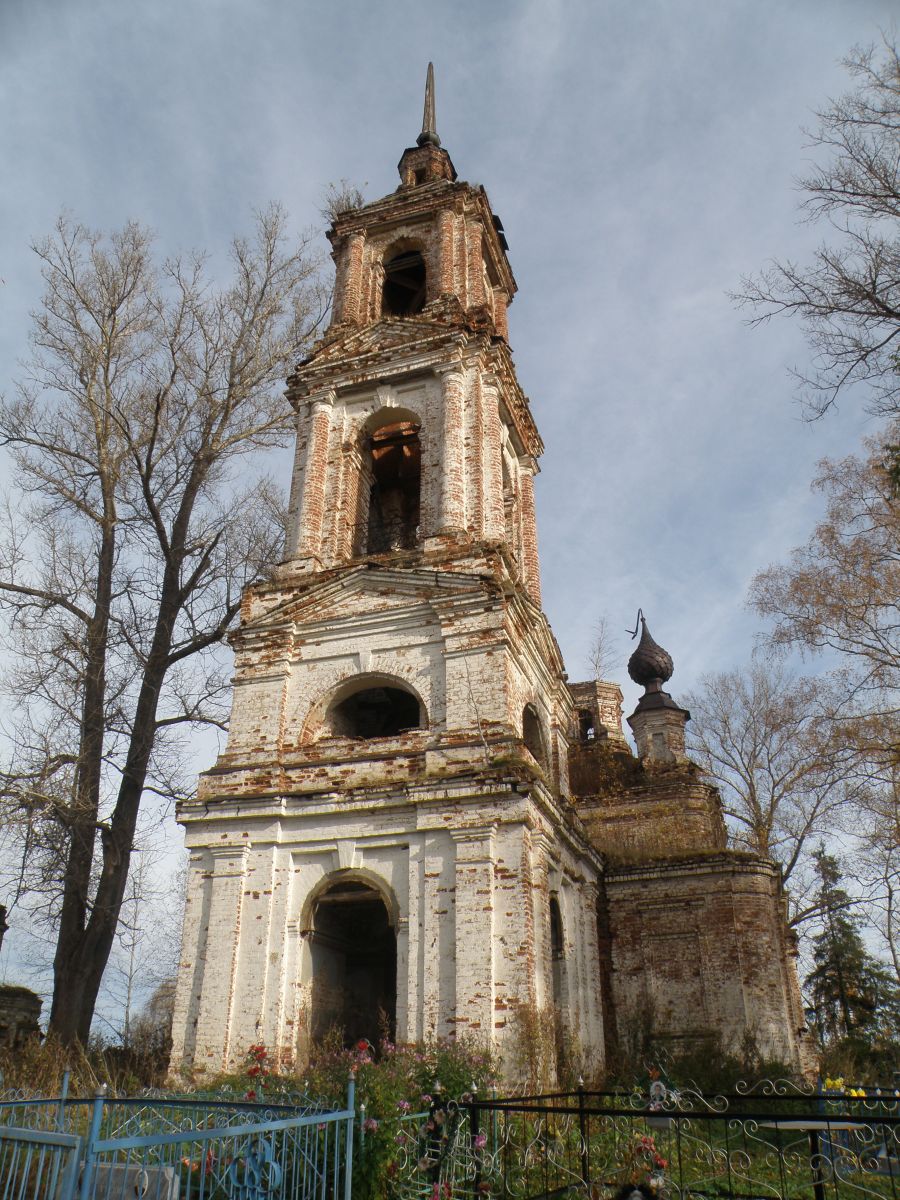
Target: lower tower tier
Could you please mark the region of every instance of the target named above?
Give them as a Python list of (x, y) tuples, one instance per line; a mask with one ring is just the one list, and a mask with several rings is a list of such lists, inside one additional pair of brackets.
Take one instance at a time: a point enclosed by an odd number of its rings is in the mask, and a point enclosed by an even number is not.
[(388, 792), (354, 789), (339, 796), (221, 801), (182, 808), (192, 860), (177, 1001), (172, 1065), (213, 1074), (240, 1063), (250, 1045), (261, 1042), (276, 1052), (281, 1066), (303, 1063), (312, 1042), (337, 1024), (346, 1039), (415, 1041), (467, 1036), (498, 1049), (510, 1074), (517, 1074), (517, 1046), (523, 1026), (536, 1011), (555, 1009), (593, 1062), (602, 1062), (604, 1044), (596, 918), (600, 858), (571, 833), (546, 791), (509, 778), (472, 778), (419, 783)]

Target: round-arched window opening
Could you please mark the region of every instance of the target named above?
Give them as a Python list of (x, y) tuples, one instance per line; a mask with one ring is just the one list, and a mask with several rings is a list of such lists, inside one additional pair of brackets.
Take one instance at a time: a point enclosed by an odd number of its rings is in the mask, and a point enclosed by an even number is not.
[(423, 255), (418, 250), (407, 250), (397, 254), (384, 264), (384, 277), (382, 299), (382, 310), (384, 315), (393, 316), (408, 316), (422, 311), (426, 301), (426, 269)]
[(541, 766), (547, 766), (546, 748), (540, 721), (535, 708), (529, 704), (523, 709), (522, 726), (522, 736), (526, 747)]
[(354, 692), (334, 705), (327, 715), (326, 725), (332, 736), (368, 739), (394, 737), (408, 730), (422, 728), (422, 716), (420, 703), (415, 695), (398, 687), (386, 686), (374, 686)]
[(589, 709), (581, 709), (578, 714), (580, 741), (585, 742), (594, 740), (596, 736), (595, 718), (593, 712)]

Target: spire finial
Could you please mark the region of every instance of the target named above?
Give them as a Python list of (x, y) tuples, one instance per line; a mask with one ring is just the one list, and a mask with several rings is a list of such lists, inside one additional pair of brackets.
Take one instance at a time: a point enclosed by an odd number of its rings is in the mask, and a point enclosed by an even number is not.
[(436, 128), (434, 81), (433, 63), (429, 62), (427, 72), (425, 97), (422, 130), (417, 139), (417, 146), (422, 146), (429, 144), (439, 147), (441, 143)]

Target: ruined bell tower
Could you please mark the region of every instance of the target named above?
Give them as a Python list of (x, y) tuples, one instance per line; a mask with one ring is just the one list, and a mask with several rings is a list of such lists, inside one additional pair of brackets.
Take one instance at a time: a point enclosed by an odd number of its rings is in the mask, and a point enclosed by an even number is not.
[(570, 685), (541, 604), (533, 483), (543, 445), (513, 365), (506, 316), (516, 290), (503, 229), (482, 187), (461, 182), (436, 130), (433, 75), (429, 67), (422, 132), (399, 161), (400, 186), (383, 199), (338, 213), (328, 234), (336, 269), (331, 327), (287, 381), (298, 425), (286, 549), (269, 578), (246, 589), (235, 636), (234, 693), (227, 747), (179, 812), (191, 858), (173, 1036), (173, 1067), (212, 1074), (237, 1064), (251, 1044), (263, 1042), (284, 1067), (302, 1063), (312, 1042), (339, 1026), (345, 1039), (416, 1041), (465, 1035), (490, 1042), (514, 1077), (523, 1027), (566, 1028), (595, 1074), (632, 1034), (672, 1048), (757, 1044), (762, 1055), (806, 1072), (813, 1069), (778, 865), (729, 847), (720, 796), (684, 753), (687, 712), (665, 691), (674, 663), (645, 627), (627, 669), (645, 691), (629, 720), (638, 754), (626, 743), (617, 684), (595, 680)]
[(287, 382), (298, 425), (286, 553), (270, 580), (247, 589), (237, 632), (233, 708), (227, 747), (179, 813), (192, 857), (183, 956), (176, 1006), (173, 1063), (218, 1072), (261, 1040), (287, 1063), (302, 1060), (310, 1042), (336, 1023), (346, 1036), (411, 1040), (472, 1034), (510, 1051), (519, 1019), (531, 1010), (556, 1009), (596, 1063), (602, 1060), (601, 978), (596, 919), (600, 856), (583, 836), (569, 799), (568, 752), (577, 720), (558, 648), (541, 606), (533, 485), (543, 444), (513, 366), (506, 315), (516, 290), (503, 229), (482, 187), (461, 182), (436, 130), (433, 76), (429, 68), (422, 133), (399, 161), (400, 186), (384, 199), (337, 214), (329, 235), (336, 269), (331, 328)]

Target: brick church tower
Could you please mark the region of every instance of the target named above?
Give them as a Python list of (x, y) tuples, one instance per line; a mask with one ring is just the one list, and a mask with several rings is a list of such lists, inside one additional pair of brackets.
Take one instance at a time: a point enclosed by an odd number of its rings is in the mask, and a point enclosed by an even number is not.
[[(593, 683), (568, 686), (558, 646), (542, 611), (532, 482), (543, 451), (512, 362), (505, 314), (516, 290), (504, 233), (482, 187), (460, 182), (434, 124), (434, 91), (430, 66), (422, 134), (402, 155), (398, 190), (377, 202), (339, 213), (329, 235), (336, 270), (331, 327), (287, 382), (298, 419), (287, 553), (268, 581), (249, 587), (234, 638), (236, 664), (228, 747), (201, 778), (197, 798), (179, 808), (192, 863), (177, 997), (172, 1064), (212, 1072), (240, 1060), (249, 1045), (263, 1041), (285, 1063), (301, 1061), (310, 1043), (337, 1023), (348, 1037), (377, 1039), (382, 1030), (399, 1042), (467, 1034), (491, 1040), (513, 1071), (519, 1021), (554, 1011), (598, 1067), (618, 1020), (638, 1012), (654, 966), (641, 963), (647, 896), (654, 897), (662, 920), (679, 922), (666, 907), (665, 838), (634, 843), (646, 860), (645, 879), (631, 857), (617, 876), (604, 868), (609, 851), (648, 822), (659, 826), (654, 783), (599, 762), (632, 761), (653, 759), (665, 770), (675, 765), (663, 800), (691, 815), (701, 853), (716, 857), (717, 885), (733, 906), (728, 859), (714, 790), (679, 775), (681, 756), (666, 749), (673, 736), (673, 712), (652, 703), (642, 760), (633, 760), (620, 726), (616, 685)], [(796, 1016), (784, 946), (779, 946), (765, 1013), (776, 1051), (796, 1060)], [(769, 864), (754, 919), (783, 930), (777, 882)], [(751, 1020), (753, 996), (727, 1009), (730, 1032), (739, 1035)], [(693, 892), (694, 875), (680, 885), (687, 921), (697, 922), (703, 901)], [(673, 934), (674, 971), (689, 943)], [(691, 991), (674, 989), (677, 1007), (691, 1006)], [(653, 988), (664, 995), (666, 962)]]
[(502, 227), (482, 187), (461, 182), (435, 130), (431, 68), (422, 134), (399, 160), (400, 187), (382, 200), (338, 215), (329, 234), (336, 268), (332, 327), (287, 384), (299, 422), (287, 553), (273, 580), (247, 590), (237, 634), (233, 707), (227, 748), (179, 814), (192, 856), (173, 1060), (216, 1070), (259, 1040), (290, 1060), (335, 1022), (351, 1037), (377, 1038), (380, 1024), (401, 1041), (468, 1033), (503, 1041), (518, 1006), (541, 1008), (557, 1002), (588, 1050), (603, 1054), (595, 912), (599, 857), (579, 834), (567, 797), (567, 753), (574, 712), (559, 650), (541, 608), (533, 487), (542, 443), (512, 364), (505, 313), (516, 289)]

